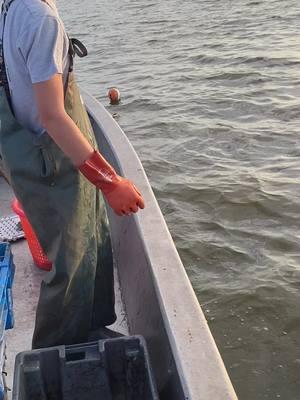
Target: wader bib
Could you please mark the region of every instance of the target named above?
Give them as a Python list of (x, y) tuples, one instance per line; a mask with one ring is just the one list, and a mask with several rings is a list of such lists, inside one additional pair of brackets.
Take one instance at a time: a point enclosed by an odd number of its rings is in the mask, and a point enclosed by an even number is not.
[[(102, 194), (88, 181), (82, 176), (47, 133), (38, 137), (18, 123), (11, 110), (7, 93), (7, 86), (3, 51), (0, 63), (3, 78), (0, 84), (0, 152), (8, 179), (30, 222), (47, 257), (53, 262), (53, 267), (42, 282), (36, 317), (36, 322), (33, 340), (33, 348), (45, 347), (63, 344), (79, 343), (88, 340), (88, 331), (112, 324), (115, 320), (113, 278), (113, 260), (107, 215)], [(89, 118), (82, 102), (79, 90), (75, 82), (72, 70), (74, 54), (70, 54), (70, 69), (65, 94), (65, 110), (92, 145), (96, 148), (96, 142)], [(3, 9), (4, 25), (7, 10)], [(1, 40), (0, 47), (3, 48)]]

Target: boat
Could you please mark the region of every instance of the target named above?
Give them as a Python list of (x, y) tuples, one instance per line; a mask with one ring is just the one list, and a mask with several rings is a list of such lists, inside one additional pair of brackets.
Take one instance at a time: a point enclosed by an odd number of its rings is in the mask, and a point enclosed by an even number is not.
[[(154, 374), (161, 400), (233, 400), (237, 397), (213, 337), (187, 275), (142, 165), (133, 147), (120, 127), (108, 111), (94, 98), (86, 92), (82, 91), (83, 99), (89, 114), (101, 152), (117, 171), (135, 182), (145, 198), (146, 208), (138, 214), (120, 218), (108, 209), (116, 273), (116, 300), (118, 320), (112, 328), (126, 334), (141, 334), (146, 340)], [(6, 332), (7, 344), (7, 361), (6, 366), (8, 387), (12, 387), (15, 354), (31, 349), (31, 340), (34, 323), (35, 309), (39, 293), (39, 288), (44, 272), (34, 266), (25, 241), (17, 241), (13, 246), (16, 274), (13, 293), (16, 323), (14, 329)], [(2, 179), (0, 185), (1, 204), (0, 209), (1, 216), (11, 214), (10, 205), (14, 193)]]

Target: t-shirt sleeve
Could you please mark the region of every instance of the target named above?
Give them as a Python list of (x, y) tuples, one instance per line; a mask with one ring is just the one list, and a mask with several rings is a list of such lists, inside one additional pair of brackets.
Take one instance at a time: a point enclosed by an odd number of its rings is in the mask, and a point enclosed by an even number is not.
[(64, 37), (64, 32), (62, 26), (56, 18), (52, 16), (46, 16), (40, 19), (23, 34), (19, 44), (21, 52), (22, 52), (32, 83), (35, 83), (47, 81), (57, 73), (62, 74), (63, 72), (63, 59)]

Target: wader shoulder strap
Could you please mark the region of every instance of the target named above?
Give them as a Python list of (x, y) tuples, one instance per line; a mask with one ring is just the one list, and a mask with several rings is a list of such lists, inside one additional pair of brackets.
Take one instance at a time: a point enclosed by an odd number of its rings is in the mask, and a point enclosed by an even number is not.
[(75, 38), (69, 38), (69, 49), (70, 65), (69, 69), (71, 73), (73, 70), (73, 66), (74, 62), (73, 60), (75, 56), (76, 55), (82, 58), (88, 55), (88, 52), (86, 48), (81, 41)]
[(7, 13), (8, 10), (11, 4), (14, 0), (6, 0), (6, 1), (4, 0), (4, 1), (1, 8), (1, 12)]
[(14, 0), (10, 0), (8, 1), (4, 1), (2, 5), (1, 14), (2, 19), (3, 17), (3, 26), (2, 33), (0, 39), (0, 85), (4, 88), (7, 98), (10, 107), (13, 114), (13, 112), (12, 105), (7, 75), (4, 57), (4, 47), (3, 43), (4, 37), (4, 31), (7, 13), (9, 8), (11, 4)]
[(75, 38), (69, 38), (69, 48), (68, 52), (69, 56), (69, 72), (65, 83), (64, 92), (66, 94), (69, 81), (69, 75), (73, 72), (74, 64), (74, 59), (75, 55), (77, 55), (81, 58), (82, 58), (88, 55), (88, 52), (86, 48), (81, 41)]

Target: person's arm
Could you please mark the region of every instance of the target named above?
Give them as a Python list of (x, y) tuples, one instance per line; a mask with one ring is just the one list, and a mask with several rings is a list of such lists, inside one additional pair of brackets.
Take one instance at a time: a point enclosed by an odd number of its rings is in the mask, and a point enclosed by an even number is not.
[(39, 114), (42, 124), (52, 138), (61, 149), (71, 160), (84, 176), (102, 191), (107, 200), (110, 205), (118, 215), (127, 215), (134, 212), (137, 212), (139, 208), (144, 208), (144, 201), (140, 193), (130, 181), (116, 174), (115, 170), (110, 165), (101, 155), (98, 151), (95, 151), (76, 125), (66, 112), (64, 106), (64, 95), (62, 78), (62, 74), (55, 74), (53, 77), (46, 81), (33, 84)]
[(66, 112), (64, 106), (64, 94), (61, 74), (55, 74), (50, 80), (43, 82), (33, 84), (36, 99), (40, 118), (42, 124), (49, 134), (66, 155), (70, 158), (74, 165), (78, 167), (84, 163), (92, 154), (94, 150), (90, 144), (73, 121)]

